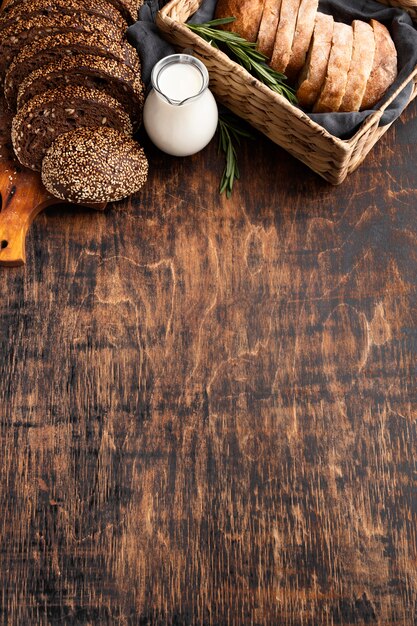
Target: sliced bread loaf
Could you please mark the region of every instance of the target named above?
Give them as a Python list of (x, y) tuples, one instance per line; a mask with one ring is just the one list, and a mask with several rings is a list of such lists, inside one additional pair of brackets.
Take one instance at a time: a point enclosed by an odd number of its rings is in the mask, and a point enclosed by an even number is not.
[(80, 128), (59, 136), (48, 149), (42, 164), (42, 180), (47, 190), (53, 195), (68, 202), (83, 203), (96, 203), (117, 201), (139, 191), (146, 181), (148, 170), (148, 163), (143, 150), (136, 141), (127, 138), (118, 131), (108, 128)]
[(375, 53), (375, 40), (373, 28), (365, 22), (356, 19), (352, 24), (353, 32), (353, 51), (347, 81), (346, 89), (339, 110), (347, 112), (359, 111), (371, 72)]
[(139, 75), (140, 71), (139, 58), (134, 48), (124, 41), (113, 41), (102, 33), (71, 32), (66, 34), (60, 34), (42, 38), (24, 46), (11, 64), (5, 77), (4, 90), (9, 106), (14, 108), (16, 104), (18, 89), (20, 85), (29, 74), (43, 66), (60, 61), (65, 58), (75, 58), (79, 55), (91, 55), (114, 59), (119, 62), (123, 63)]
[(313, 111), (318, 113), (338, 111), (343, 99), (347, 84), (347, 78), (352, 55), (353, 43), (353, 30), (351, 26), (336, 21), (334, 24), (331, 49), (328, 63), (326, 77), (318, 98), (314, 106)]
[(308, 109), (312, 107), (317, 99), (326, 76), (327, 68), (330, 54), (333, 31), (334, 21), (332, 16), (317, 12), (312, 41), (308, 53), (306, 62), (298, 81), (298, 87), (296, 95), (301, 106)]
[(48, 148), (59, 135), (79, 127), (94, 127), (109, 126), (129, 136), (132, 132), (132, 126), (129, 117), (119, 102), (107, 94), (97, 90), (74, 86), (69, 86), (63, 89), (54, 89), (37, 96), (25, 104), (13, 119), (12, 128), (12, 142), (15, 153), (20, 162), (31, 169), (40, 171), (42, 160)]
[(19, 108), (36, 96), (50, 89), (64, 88), (69, 85), (77, 85), (106, 92), (120, 102), (125, 110), (129, 113), (132, 123), (135, 128), (140, 124), (144, 98), (144, 89), (140, 76), (122, 63), (115, 60), (89, 55), (78, 55), (74, 57), (67, 57), (58, 62), (40, 68), (31, 73), (22, 83), (19, 89), (17, 103)]
[(370, 109), (380, 100), (386, 91), (392, 84), (397, 76), (397, 53), (395, 45), (387, 28), (382, 24), (375, 20), (371, 20), (370, 24), (373, 28), (375, 39), (375, 49), (374, 60), (370, 76), (367, 83), (361, 106), (362, 110)]
[(13, 25), (2, 30), (0, 34), (0, 79), (3, 81), (7, 68), (24, 45), (39, 40), (43, 37), (61, 33), (66, 34), (73, 32), (102, 33), (108, 38), (120, 43), (122, 39), (123, 34), (119, 28), (106, 19), (83, 12), (79, 12), (75, 15), (40, 16), (26, 20), (22, 18)]
[(290, 60), (298, 12), (301, 0), (281, 0), (280, 16), (274, 46), (274, 48), (270, 63), (271, 67), (278, 72), (285, 73), (288, 64)]
[(251, 42), (256, 42), (263, 12), (264, 0), (218, 0), (216, 7), (215, 18), (236, 17), (235, 21), (221, 27), (226, 30), (235, 32), (245, 39)]
[(1, 15), (0, 20), (0, 31), (9, 26), (15, 24), (17, 20), (24, 19), (26, 20), (41, 15), (46, 16), (50, 16), (58, 14), (75, 16), (80, 11), (91, 15), (95, 15), (109, 20), (121, 30), (127, 29), (127, 23), (118, 11), (106, 0), (26, 0), (15, 4), (6, 13)]
[(271, 59), (273, 52), (275, 41), (276, 33), (278, 25), (281, 5), (281, 0), (265, 0), (263, 12), (258, 34), (257, 44), (259, 51), (269, 59)]
[(290, 59), (286, 68), (286, 75), (291, 79), (295, 79), (304, 66), (313, 33), (318, 5), (319, 0), (302, 0), (299, 6)]

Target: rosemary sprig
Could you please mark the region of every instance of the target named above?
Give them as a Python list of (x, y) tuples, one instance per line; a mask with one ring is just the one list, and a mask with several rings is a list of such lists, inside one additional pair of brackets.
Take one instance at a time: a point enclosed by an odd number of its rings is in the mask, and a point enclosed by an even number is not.
[(221, 113), (219, 116), (218, 128), (219, 136), (219, 152), (221, 151), (225, 154), (226, 164), (222, 177), (219, 191), (221, 195), (224, 191), (229, 199), (232, 193), (234, 182), (240, 178), (240, 174), (237, 159), (236, 144), (240, 146), (240, 138), (247, 138), (254, 139), (253, 135), (241, 127), (239, 119), (231, 114)]
[(294, 90), (286, 83), (287, 77), (283, 74), (275, 71), (266, 64), (267, 58), (256, 49), (256, 43), (249, 42), (236, 33), (219, 29), (219, 26), (235, 21), (234, 17), (217, 19), (200, 24), (187, 24), (188, 28), (210, 43), (214, 47), (219, 48), (219, 45), (228, 49), (232, 53), (233, 59), (245, 68), (245, 69), (275, 92), (281, 95), (294, 104), (297, 104), (297, 100)]

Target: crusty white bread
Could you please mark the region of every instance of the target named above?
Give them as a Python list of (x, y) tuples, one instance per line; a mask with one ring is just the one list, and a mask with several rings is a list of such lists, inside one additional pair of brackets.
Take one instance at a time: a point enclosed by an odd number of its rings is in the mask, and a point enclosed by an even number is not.
[(298, 81), (297, 96), (300, 106), (307, 108), (311, 108), (316, 101), (323, 83), (325, 79), (332, 41), (334, 20), (332, 16), (320, 13), (316, 13), (315, 24), (312, 39), (308, 53), (306, 62)]
[(387, 28), (376, 20), (371, 20), (370, 24), (373, 28), (375, 39), (375, 52), (373, 66), (365, 91), (361, 105), (361, 110), (372, 108), (381, 98), (394, 81), (397, 75), (397, 53), (395, 45)]
[(370, 75), (372, 70), (375, 51), (375, 40), (373, 28), (367, 23), (360, 20), (356, 20), (352, 22), (353, 34), (353, 49), (350, 67), (348, 74), (346, 89), (339, 110), (347, 112), (359, 111)]
[(318, 98), (313, 108), (314, 112), (318, 113), (338, 111), (345, 93), (353, 46), (353, 30), (351, 26), (338, 22), (334, 23), (332, 42), (329, 60), (327, 67), (326, 77)]
[(226, 30), (235, 32), (245, 39), (251, 42), (256, 42), (258, 34), (262, 16), (264, 4), (264, 0), (218, 0), (215, 13), (215, 18), (236, 17), (235, 21), (221, 27)]
[(295, 79), (305, 64), (307, 54), (313, 33), (319, 0), (301, 0), (298, 12), (290, 59), (286, 69), (286, 75), (291, 79)]
[(264, 8), (259, 30), (257, 43), (259, 51), (269, 59), (271, 59), (273, 52), (280, 13), (281, 4), (281, 0), (265, 0)]
[(296, 27), (296, 23), (299, 7), (301, 0), (282, 0), (281, 5), (279, 21), (275, 39), (274, 48), (270, 63), (271, 67), (278, 72), (284, 73), (290, 60), (293, 41)]

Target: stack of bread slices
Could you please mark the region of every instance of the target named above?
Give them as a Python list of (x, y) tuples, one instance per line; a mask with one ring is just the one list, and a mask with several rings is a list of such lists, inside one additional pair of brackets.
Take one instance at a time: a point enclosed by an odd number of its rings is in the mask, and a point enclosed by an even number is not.
[(99, 202), (116, 200), (131, 194), (142, 186), (146, 180), (148, 165), (142, 149), (131, 137), (141, 122), (144, 94), (138, 55), (124, 37), (128, 24), (136, 20), (142, 0), (10, 0), (0, 14), (0, 77), (4, 84), (4, 93), (8, 106), (14, 113), (12, 125), (12, 144), (18, 160), (25, 166), (42, 173), (43, 180), (48, 190), (58, 197), (75, 202)]
[(351, 25), (336, 21), (332, 16), (318, 12), (319, 0), (217, 0), (216, 18), (235, 16), (236, 20), (223, 28), (236, 32), (249, 41), (257, 43), (257, 47), (267, 58), (271, 67), (278, 72), (284, 73), (297, 89), (297, 96), (301, 106), (318, 113), (343, 111), (350, 112), (373, 108), (397, 77), (397, 51), (388, 29), (376, 20), (372, 20), (368, 23), (356, 19)]

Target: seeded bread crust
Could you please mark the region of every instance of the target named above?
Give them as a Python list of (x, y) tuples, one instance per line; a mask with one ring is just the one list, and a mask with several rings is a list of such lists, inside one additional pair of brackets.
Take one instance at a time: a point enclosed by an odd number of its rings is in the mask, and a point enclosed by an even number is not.
[(104, 33), (107, 38), (111, 38), (120, 43), (123, 36), (121, 30), (106, 19), (80, 11), (77, 15), (57, 15), (52, 17), (44, 16), (26, 20), (18, 20), (16, 24), (3, 29), (0, 34), (0, 79), (3, 81), (7, 68), (24, 45), (54, 34), (66, 34), (71, 32)]
[(295, 79), (304, 66), (314, 29), (315, 19), (317, 12), (319, 0), (301, 0), (298, 12), (290, 59), (286, 69), (286, 75), (291, 79)]
[(38, 40), (23, 47), (19, 54), (14, 59), (7, 72), (4, 83), (4, 92), (9, 105), (14, 108), (16, 104), (18, 90), (19, 86), (29, 74), (45, 65), (49, 65), (54, 62), (58, 62), (65, 58), (75, 58), (79, 55), (91, 54), (95, 56), (114, 59), (126, 65), (136, 74), (140, 76), (140, 65), (139, 58), (134, 48), (124, 41), (119, 42), (109, 39), (102, 33), (84, 33), (73, 32), (66, 34), (60, 34)]
[(24, 19), (29, 19), (38, 15), (51, 16), (58, 14), (74, 15), (81, 11), (89, 14), (98, 16), (109, 20), (122, 31), (126, 30), (127, 23), (118, 11), (106, 0), (27, 0), (14, 5), (6, 14), (2, 15), (0, 19), (0, 31), (9, 26), (15, 24), (17, 20)]
[(237, 33), (245, 39), (251, 42), (256, 42), (261, 21), (264, 5), (264, 0), (218, 0), (215, 14), (215, 18), (235, 17), (237, 19), (233, 22), (222, 26), (224, 30), (232, 31)]
[(354, 36), (352, 57), (347, 82), (346, 90), (339, 110), (347, 112), (359, 111), (368, 81), (372, 70), (375, 52), (375, 40), (373, 28), (367, 23), (356, 19), (352, 24)]
[(146, 183), (148, 171), (148, 163), (143, 150), (137, 142), (110, 128), (81, 128), (59, 136), (48, 150), (42, 164), (42, 180), (47, 190), (53, 195), (68, 202), (83, 203), (96, 203), (118, 201), (138, 191)]
[(50, 89), (64, 88), (69, 85), (76, 85), (103, 91), (118, 100), (125, 110), (129, 113), (133, 125), (136, 129), (140, 123), (144, 99), (144, 89), (140, 77), (124, 64), (114, 60), (90, 55), (79, 55), (75, 57), (64, 58), (59, 62), (44, 66), (33, 72), (24, 80), (19, 89), (17, 101), (18, 109), (34, 97)]
[(138, 20), (138, 15), (140, 7), (143, 5), (143, 0), (108, 0), (123, 16), (127, 21), (130, 25)]
[(338, 111), (341, 104), (346, 89), (348, 73), (352, 56), (353, 42), (353, 30), (351, 26), (340, 22), (335, 22), (333, 30), (332, 45), (325, 80), (318, 98), (314, 106), (313, 111), (317, 113), (330, 112)]
[(325, 79), (330, 54), (334, 23), (333, 17), (322, 13), (317, 13), (315, 23), (312, 41), (308, 53), (306, 62), (298, 80), (297, 99), (302, 107), (309, 109), (313, 106), (319, 94)]
[(63, 89), (54, 89), (37, 96), (25, 104), (13, 119), (12, 128), (12, 141), (15, 154), (20, 162), (31, 169), (40, 171), (42, 160), (48, 148), (59, 135), (79, 127), (96, 127), (107, 126), (112, 127), (128, 136), (132, 135), (132, 126), (128, 115), (118, 101), (101, 91), (75, 86), (69, 86)]
[(392, 84), (397, 76), (397, 53), (395, 45), (387, 28), (383, 25), (375, 20), (369, 21), (373, 29), (375, 38), (375, 52), (372, 70), (366, 87), (364, 96), (361, 105), (362, 110), (373, 108)]
[(281, 0), (265, 0), (265, 3), (262, 17), (259, 29), (257, 44), (259, 51), (269, 59), (271, 59), (273, 52), (275, 41), (276, 33), (278, 25), (281, 5)]

